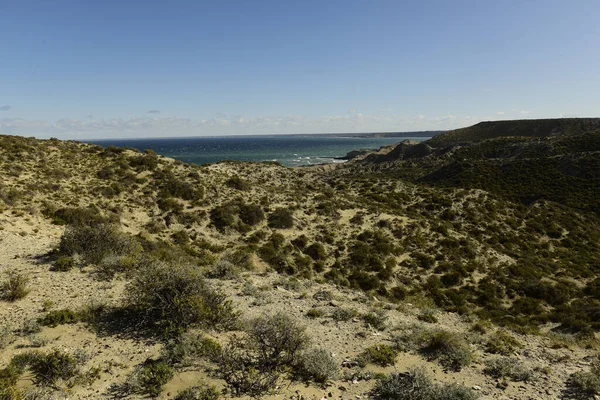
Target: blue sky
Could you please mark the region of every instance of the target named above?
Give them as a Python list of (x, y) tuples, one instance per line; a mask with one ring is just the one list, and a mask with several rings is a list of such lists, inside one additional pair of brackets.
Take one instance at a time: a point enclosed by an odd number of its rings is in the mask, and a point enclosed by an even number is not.
[(512, 0), (336, 1), (172, 1), (0, 0), (0, 132), (46, 137), (85, 138), (382, 131), (439, 130), (471, 125), (482, 120), (576, 116), (600, 116), (600, 3), (596, 0)]

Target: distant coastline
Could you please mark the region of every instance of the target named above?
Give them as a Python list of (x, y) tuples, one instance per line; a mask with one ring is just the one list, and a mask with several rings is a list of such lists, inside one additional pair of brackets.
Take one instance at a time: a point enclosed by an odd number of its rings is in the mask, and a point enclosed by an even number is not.
[(393, 145), (405, 139), (426, 140), (433, 136), (433, 132), (376, 132), (378, 133), (316, 134), (274, 135), (202, 137), (174, 138), (120, 139), (90, 140), (86, 142), (105, 146), (129, 147), (141, 150), (150, 149), (161, 155), (182, 161), (202, 165), (226, 160), (243, 161), (268, 161), (277, 162), (290, 167), (342, 162), (349, 152), (364, 149), (375, 151), (383, 146)]

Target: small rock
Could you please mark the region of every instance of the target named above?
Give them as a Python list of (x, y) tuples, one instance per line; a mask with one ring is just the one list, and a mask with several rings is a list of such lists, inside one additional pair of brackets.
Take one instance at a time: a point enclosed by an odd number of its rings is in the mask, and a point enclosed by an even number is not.
[(472, 389), (476, 391), (477, 391), (481, 390), (481, 386), (475, 385), (471, 387), (473, 388)]

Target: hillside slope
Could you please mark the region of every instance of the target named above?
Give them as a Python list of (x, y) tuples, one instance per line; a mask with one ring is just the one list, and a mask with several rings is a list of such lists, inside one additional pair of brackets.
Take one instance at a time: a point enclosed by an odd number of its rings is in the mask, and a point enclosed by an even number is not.
[(467, 143), (502, 137), (545, 137), (557, 135), (563, 135), (580, 134), (586, 132), (600, 129), (600, 118), (561, 118), (559, 119), (542, 119), (520, 120), (494, 121), (482, 122), (472, 126), (458, 129), (439, 134), (428, 141), (428, 144), (434, 147), (440, 147)]
[[(274, 163), (221, 163), (203, 166), (188, 165), (148, 152), (59, 141), (0, 136), (0, 269), (5, 273), (0, 284), (0, 315), (3, 351), (0, 360), (0, 393), (8, 399), (40, 391), (39, 397), (74, 395), (78, 398), (141, 398), (150, 395), (169, 399), (191, 386), (214, 385), (221, 397), (307, 398), (373, 396), (378, 374), (420, 366), (436, 383), (435, 389), (474, 399), (479, 392), (490, 398), (555, 398), (579, 393), (571, 374), (586, 373), (595, 353), (599, 319), (600, 221), (596, 216), (544, 200), (526, 205), (484, 190), (443, 187), (398, 178), (397, 162), (353, 164), (332, 168), (288, 169)], [(452, 163), (453, 152), (407, 158), (424, 178), (436, 164)], [(267, 334), (297, 339), (299, 352), (289, 348), (259, 352)], [(516, 378), (489, 371), (495, 362), (522, 366), (524, 375)], [(551, 158), (582, 142), (552, 144)], [(45, 365), (61, 365), (58, 379), (49, 382)], [(287, 316), (263, 321), (279, 311)], [(488, 154), (484, 147), (468, 151)]]

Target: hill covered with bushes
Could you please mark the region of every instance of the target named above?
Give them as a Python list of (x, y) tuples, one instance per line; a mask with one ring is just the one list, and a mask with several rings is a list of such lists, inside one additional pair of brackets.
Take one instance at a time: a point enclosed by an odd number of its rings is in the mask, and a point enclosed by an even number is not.
[[(181, 399), (280, 396), (471, 399), (482, 393), (493, 398), (552, 398), (600, 392), (600, 380), (594, 359), (600, 320), (600, 227), (598, 214), (598, 137), (591, 121), (581, 121), (581, 130), (547, 136), (500, 134), (500, 126), (487, 129), (497, 137), (478, 136), (468, 144), (444, 146), (440, 140), (455, 141), (452, 131), (421, 144), (404, 143), (389, 152), (331, 168), (320, 167), (289, 169), (274, 163), (227, 162), (202, 166), (186, 164), (146, 151), (10, 136), (0, 136), (0, 227), (2, 280), (0, 318), (3, 335), (0, 363), (0, 398), (77, 394), (78, 398), (139, 397), (150, 396)], [(423, 390), (419, 397), (410, 390), (417, 383)], [(539, 131), (551, 129), (541, 120)]]

